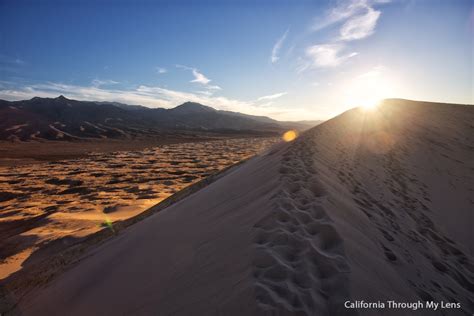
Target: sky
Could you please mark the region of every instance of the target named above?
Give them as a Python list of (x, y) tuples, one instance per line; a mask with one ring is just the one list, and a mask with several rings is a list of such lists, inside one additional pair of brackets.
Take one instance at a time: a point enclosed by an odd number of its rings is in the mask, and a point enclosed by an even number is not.
[(170, 108), (187, 101), (194, 101), (220, 109), (267, 116), (280, 120), (306, 120), (327, 119), (353, 107), (377, 102), (381, 99), (391, 97), (455, 103), (474, 103), (473, 66), (474, 8), (471, 0), (436, 1), (393, 0), (287, 1), (148, 1), (98, 0), (92, 1), (0, 0), (0, 99), (15, 100), (63, 95), (69, 98), (81, 100), (114, 101), (145, 106)]

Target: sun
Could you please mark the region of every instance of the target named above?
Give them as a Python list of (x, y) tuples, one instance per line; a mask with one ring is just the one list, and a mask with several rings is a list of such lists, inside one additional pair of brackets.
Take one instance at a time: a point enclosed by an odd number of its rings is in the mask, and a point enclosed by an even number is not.
[(376, 69), (358, 76), (354, 79), (350, 80), (343, 91), (346, 104), (351, 107), (359, 107), (366, 111), (371, 111), (376, 110), (379, 104), (385, 99), (397, 94), (398, 89), (399, 90), (396, 78), (392, 76), (384, 69), (380, 67)]
[(382, 100), (371, 100), (369, 101), (365, 101), (361, 106), (362, 109), (366, 111), (372, 111), (376, 109), (381, 101)]

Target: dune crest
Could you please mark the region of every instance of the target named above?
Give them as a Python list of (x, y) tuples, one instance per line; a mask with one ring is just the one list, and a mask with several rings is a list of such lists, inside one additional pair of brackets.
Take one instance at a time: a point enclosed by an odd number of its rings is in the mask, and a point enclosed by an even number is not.
[(312, 316), (315, 312), (326, 314), (340, 313), (344, 301), (349, 299), (347, 274), (349, 270), (342, 245), (343, 241), (334, 226), (323, 205), (327, 197), (324, 187), (318, 180), (318, 173), (314, 166), (314, 157), (318, 154), (313, 142), (305, 137), (288, 148), (283, 155), (279, 171), (281, 186), (278, 191), (272, 198), (273, 212), (256, 224), (256, 243), (257, 251), (255, 260), (256, 298), (264, 310), (283, 308), (291, 312), (300, 311)]

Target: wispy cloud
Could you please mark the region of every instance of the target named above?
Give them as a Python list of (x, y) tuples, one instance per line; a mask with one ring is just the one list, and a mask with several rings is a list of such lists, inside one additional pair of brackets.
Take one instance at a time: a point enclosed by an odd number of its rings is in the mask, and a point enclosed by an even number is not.
[(182, 69), (191, 71), (194, 77), (194, 79), (189, 82), (198, 83), (199, 83), (203, 85), (208, 85), (211, 81), (210, 79), (200, 72), (199, 72), (197, 68), (190, 67), (183, 65), (177, 64), (176, 67)]
[(280, 92), (282, 93), (278, 93), (270, 95), (263, 96), (258, 98), (257, 101), (270, 100), (276, 99), (281, 97), (287, 94), (287, 92)]
[(321, 45), (315, 45), (311, 46), (306, 49), (306, 54), (310, 60), (310, 64), (306, 67), (334, 67), (339, 65), (350, 58), (358, 54), (354, 52), (343, 54), (342, 53), (344, 46), (340, 44), (323, 44)]
[[(209, 84), (212, 80), (208, 78), (196, 68), (190, 67), (183, 65), (177, 64), (176, 67), (182, 69), (191, 71), (194, 77), (195, 78), (189, 82), (201, 84), (203, 88), (207, 90), (206, 94), (212, 95), (213, 93), (222, 89), (220, 86), (216, 85), (211, 85)], [(201, 93), (202, 95), (202, 90)]]
[(341, 1), (334, 7), (328, 10), (323, 16), (315, 18), (312, 24), (311, 29), (314, 31), (318, 31), (334, 24), (342, 21), (350, 17), (359, 12), (367, 6), (367, 1), (363, 0), (353, 0), (351, 1)]
[(273, 47), (270, 60), (272, 62), (270, 63), (275, 63), (280, 59), (279, 54), (279, 52), (289, 32), (289, 29), (287, 29), (283, 35), (277, 40)]
[(206, 89), (213, 91), (212, 90), (216, 91), (214, 90), (221, 90), (223, 89), (219, 86), (215, 85), (208, 85), (207, 84)]
[(196, 68), (189, 67), (184, 65), (178, 64), (176, 64), (175, 67), (179, 69), (188, 70), (192, 70)]
[(167, 73), (167, 69), (162, 67), (155, 67), (155, 72), (159, 74), (162, 74)]
[(119, 82), (112, 80), (107, 80), (93, 79), (91, 83), (93, 87), (98, 87), (106, 85), (111, 85), (118, 84)]
[[(339, 1), (337, 5), (326, 12), (326, 14), (321, 17), (317, 17), (310, 28), (314, 31), (318, 31), (334, 24), (346, 21), (340, 30), (342, 40), (350, 40), (363, 38), (372, 34), (376, 24), (377, 20), (380, 15), (380, 11), (376, 11), (373, 7), (374, 4), (391, 2), (389, 0), (346, 0), (342, 1)], [(360, 37), (355, 37), (349, 36), (353, 31)]]
[(213, 92), (208, 90), (198, 90), (200, 91), (196, 91), (194, 92), (202, 95), (207, 96), (209, 97), (213, 95)]
[(303, 59), (299, 64), (297, 70), (300, 72), (309, 68), (324, 67), (334, 67), (340, 65), (352, 57), (359, 53), (353, 52), (343, 53), (343, 51), (348, 50), (348, 46), (347, 42), (362, 39), (372, 35), (375, 31), (376, 26), (381, 13), (373, 8), (373, 3), (385, 3), (389, 0), (346, 0), (340, 2), (334, 7), (327, 11), (325, 15), (316, 19), (310, 28), (314, 31), (318, 31), (335, 24), (342, 24), (339, 29), (339, 36), (335, 37), (327, 43), (320, 44), (307, 47), (305, 52), (308, 59)]
[(193, 69), (192, 72), (195, 79), (190, 82), (192, 82), (199, 83), (205, 85), (207, 85), (211, 80), (207, 78), (204, 74), (200, 73), (197, 69)]
[(377, 21), (380, 16), (381, 12), (375, 10), (368, 6), (366, 13), (361, 15), (356, 16), (350, 19), (341, 27), (340, 32), (340, 39), (346, 41), (362, 39), (369, 36), (373, 34)]
[(138, 104), (151, 107), (159, 107), (170, 108), (188, 101), (192, 101), (211, 106), (217, 109), (240, 112), (255, 115), (272, 115), (278, 111), (286, 111), (286, 109), (279, 107), (272, 107), (270, 102), (263, 106), (262, 100), (271, 101), (286, 94), (286, 92), (278, 93), (273, 95), (265, 96), (252, 100), (241, 100), (219, 96), (215, 96), (208, 90), (198, 91), (194, 93), (169, 89), (157, 86), (142, 85), (131, 88), (125, 89), (112, 88), (111, 86), (97, 86), (91, 85), (87, 86), (75, 85), (51, 82), (19, 86), (12, 83), (5, 82), (0, 88), (0, 99), (13, 100), (29, 99), (36, 96), (43, 97), (56, 97), (61, 94), (69, 98), (80, 100), (99, 101), (112, 101), (130, 104)]

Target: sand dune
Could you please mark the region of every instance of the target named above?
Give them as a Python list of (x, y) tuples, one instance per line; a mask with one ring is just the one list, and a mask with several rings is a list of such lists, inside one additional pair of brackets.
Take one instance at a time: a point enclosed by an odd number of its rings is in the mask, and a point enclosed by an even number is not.
[[(282, 144), (230, 171), (223, 177), (196, 193), (122, 232), (116, 237), (92, 250), (76, 265), (44, 287), (34, 291), (19, 301), (15, 311), (29, 315), (113, 315), (354, 315), (380, 315), (381, 311), (373, 310), (357, 311), (345, 309), (343, 303), (348, 300), (413, 302), (419, 299), (461, 303), (461, 308), (441, 311), (425, 310), (385, 310), (383, 315), (471, 315), (474, 311), (473, 221), (474, 161), (474, 108), (470, 106), (424, 103), (390, 99), (374, 111), (352, 110), (308, 131), (291, 143)], [(11, 294), (12, 302), (20, 299)]]

